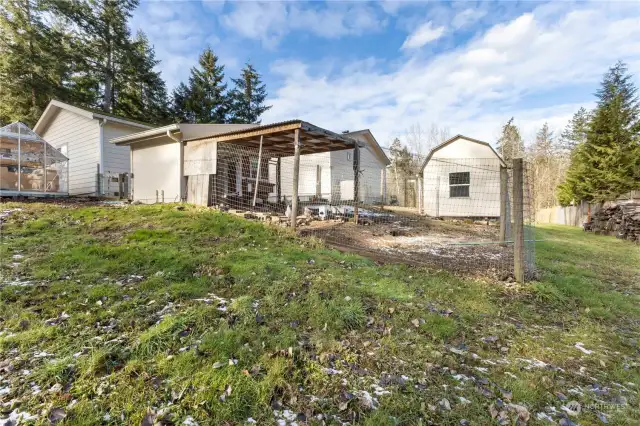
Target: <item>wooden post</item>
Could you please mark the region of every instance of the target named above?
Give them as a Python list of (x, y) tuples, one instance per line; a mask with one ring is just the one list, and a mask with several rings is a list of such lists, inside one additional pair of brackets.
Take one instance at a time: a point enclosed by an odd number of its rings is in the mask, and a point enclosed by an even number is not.
[(354, 179), (354, 192), (353, 190), (354, 198), (354, 220), (356, 224), (358, 224), (359, 218), (359, 209), (358, 205), (359, 201), (359, 171), (360, 173), (359, 165), (360, 155), (358, 142), (356, 140), (354, 147), (353, 163)]
[(276, 168), (276, 189), (277, 203), (280, 203), (281, 199), (281, 157), (277, 157)]
[(123, 179), (123, 175), (124, 174), (120, 173), (118, 175), (118, 193), (119, 199), (123, 199), (124, 186)]
[(124, 198), (129, 199), (129, 175), (128, 173), (124, 173), (123, 176), (123, 196), (120, 198)]
[(293, 176), (292, 201), (291, 212), (291, 226), (294, 231), (296, 229), (296, 225), (298, 209), (298, 188), (299, 178), (300, 156), (300, 130), (295, 128), (294, 137), (294, 153)]
[(261, 136), (260, 139), (259, 151), (258, 160), (258, 164), (257, 168), (255, 184), (252, 206), (255, 207), (258, 190), (260, 175), (261, 170), (262, 166), (262, 156), (263, 140), (263, 136)]
[(508, 172), (506, 167), (501, 166), (500, 169), (500, 232), (499, 239), (503, 246), (506, 246), (504, 244), (507, 239), (506, 230), (507, 232), (507, 221), (511, 219), (507, 217), (508, 189)]
[(160, 202), (159, 201), (159, 192), (156, 188), (156, 203)]
[(46, 194), (47, 190), (47, 144), (45, 141), (43, 145), (44, 147), (44, 156), (43, 177), (43, 190)]
[(18, 167), (18, 191), (21, 191), (21, 176), (22, 172), (21, 159), (21, 127), (19, 122), (18, 125), (18, 159), (17, 163)]
[(523, 176), (523, 158), (518, 158), (513, 160), (513, 204), (514, 226), (514, 275), (517, 282), (523, 283), (525, 274), (524, 243), (524, 219)]

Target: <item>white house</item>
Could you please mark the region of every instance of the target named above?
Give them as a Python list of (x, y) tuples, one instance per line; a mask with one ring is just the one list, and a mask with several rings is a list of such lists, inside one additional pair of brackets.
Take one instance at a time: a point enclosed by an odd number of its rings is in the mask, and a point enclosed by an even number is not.
[(36, 124), (33, 130), (69, 159), (68, 180), (69, 195), (118, 195), (113, 193), (106, 194), (104, 179), (99, 186), (98, 172), (103, 175), (112, 174), (129, 173), (131, 169), (129, 150), (129, 146), (118, 146), (108, 143), (110, 139), (150, 129), (149, 125), (117, 117), (106, 113), (73, 106), (53, 99), (49, 104)]
[(354, 146), (358, 145), (359, 159), (359, 199), (379, 201), (384, 195), (386, 168), (390, 162), (369, 130), (338, 134), (297, 119), (284, 122), (264, 125), (196, 124), (176, 124), (112, 139), (116, 146), (130, 146), (132, 170), (134, 174), (133, 199), (144, 202), (171, 202), (183, 200), (206, 205), (217, 204), (224, 198), (227, 204), (242, 206), (254, 206), (256, 202), (276, 204), (290, 203), (294, 193), (295, 138), (298, 138), (299, 168), (297, 196), (303, 202), (318, 198), (333, 200), (354, 200)]
[[(354, 176), (353, 163), (354, 149), (331, 151), (305, 155), (300, 158), (300, 171), (299, 196), (303, 198), (317, 198), (326, 200), (336, 203), (342, 201), (354, 200)], [(380, 203), (385, 198), (386, 178), (386, 169), (390, 161), (369, 129), (341, 133), (361, 143), (359, 165), (360, 172), (359, 179), (359, 201), (367, 203)], [(282, 162), (283, 175), (291, 175), (293, 168), (293, 157), (283, 157)], [(290, 198), (292, 192), (290, 186), (284, 186), (282, 194)], [(275, 168), (270, 168), (270, 178), (275, 179)]]
[(501, 168), (507, 167), (505, 162), (489, 143), (461, 135), (456, 135), (431, 150), (424, 162), (421, 171), (422, 183), (422, 198), (419, 203), (421, 212), (429, 216), (440, 217), (500, 217), (500, 178)]

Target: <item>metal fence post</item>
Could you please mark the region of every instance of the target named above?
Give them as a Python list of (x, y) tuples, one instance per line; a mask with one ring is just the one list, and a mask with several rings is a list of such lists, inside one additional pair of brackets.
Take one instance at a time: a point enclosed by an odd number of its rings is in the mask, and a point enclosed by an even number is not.
[(359, 200), (359, 167), (360, 155), (358, 142), (356, 140), (354, 147), (353, 163), (354, 179), (354, 220), (356, 224), (358, 224), (359, 218), (359, 210), (358, 206)]
[(101, 193), (101, 180), (100, 165), (101, 164), (97, 163), (96, 182), (96, 196), (99, 196)]
[(501, 166), (500, 169), (500, 234), (499, 239), (505, 246), (507, 225), (507, 221), (510, 220), (507, 216), (508, 190), (508, 172), (506, 167)]
[(514, 275), (517, 282), (523, 283), (525, 275), (524, 240), (524, 208), (523, 185), (523, 158), (513, 159), (513, 203), (514, 225)]

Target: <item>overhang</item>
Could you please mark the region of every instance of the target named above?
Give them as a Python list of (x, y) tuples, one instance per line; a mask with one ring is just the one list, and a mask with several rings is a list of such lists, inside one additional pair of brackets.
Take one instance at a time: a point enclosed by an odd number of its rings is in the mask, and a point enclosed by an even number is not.
[(356, 140), (346, 135), (339, 134), (322, 128), (301, 120), (291, 120), (282, 122), (270, 124), (203, 137), (185, 140), (187, 144), (191, 142), (206, 142), (231, 143), (252, 148), (259, 148), (261, 139), (262, 139), (263, 148), (274, 154), (282, 156), (294, 156), (294, 145), (295, 131), (299, 130), (300, 154), (304, 155), (325, 152), (352, 149), (356, 146)]

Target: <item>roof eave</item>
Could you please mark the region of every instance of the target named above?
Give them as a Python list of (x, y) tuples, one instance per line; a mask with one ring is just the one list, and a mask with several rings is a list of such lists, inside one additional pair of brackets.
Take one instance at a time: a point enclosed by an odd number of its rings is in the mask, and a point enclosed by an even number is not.
[(114, 138), (109, 140), (109, 142), (118, 146), (126, 146), (130, 145), (152, 138), (159, 137), (164, 135), (168, 132), (175, 132), (180, 131), (180, 124), (172, 124), (170, 125), (156, 128), (152, 128), (148, 130), (140, 132)]

